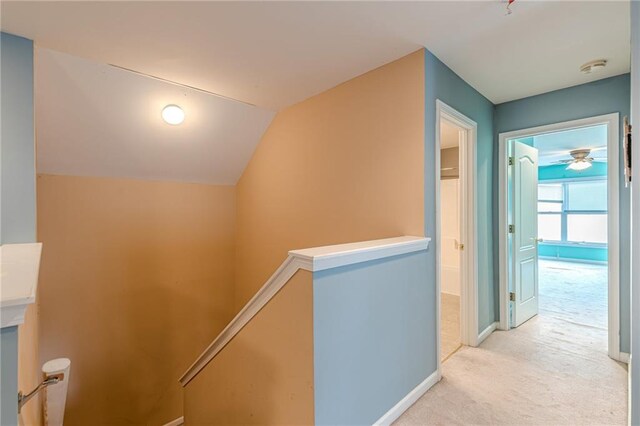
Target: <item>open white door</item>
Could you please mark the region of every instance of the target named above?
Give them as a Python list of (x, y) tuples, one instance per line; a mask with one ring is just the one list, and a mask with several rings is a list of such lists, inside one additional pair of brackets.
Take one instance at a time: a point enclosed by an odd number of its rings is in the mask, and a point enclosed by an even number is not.
[(512, 191), (512, 223), (509, 230), (512, 235), (512, 268), (513, 286), (510, 298), (512, 302), (513, 321), (512, 326), (517, 327), (538, 313), (538, 228), (537, 219), (538, 179), (538, 153), (537, 149), (522, 143), (514, 141), (511, 162), (513, 167), (511, 176), (513, 180)]

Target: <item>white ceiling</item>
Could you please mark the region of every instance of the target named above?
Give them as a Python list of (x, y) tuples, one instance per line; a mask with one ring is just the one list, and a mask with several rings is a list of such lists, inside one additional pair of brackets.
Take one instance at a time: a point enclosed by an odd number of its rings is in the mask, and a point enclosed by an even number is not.
[[(513, 13), (506, 17), (504, 0), (469, 2), (210, 2), (2, 2), (1, 27), (5, 31), (34, 39), (39, 45), (105, 63), (110, 63), (197, 87), (264, 107), (278, 109), (304, 99), (425, 46), (495, 104), (623, 73), (629, 72), (629, 2), (543, 2), (519, 0), (512, 5)], [(604, 57), (610, 63), (602, 73), (590, 75), (579, 74), (578, 68), (583, 62)]]
[[(222, 184), (235, 184), (243, 171), (263, 133), (274, 116), (274, 112), (158, 81), (102, 64), (39, 47), (36, 51), (35, 90), (37, 145), (37, 169), (39, 173), (91, 176), (120, 177)], [(168, 104), (179, 104), (186, 113), (185, 122), (177, 126), (166, 124), (161, 118), (161, 109)]]
[(538, 135), (533, 137), (533, 146), (539, 150), (539, 163), (541, 166), (553, 164), (557, 161), (562, 160), (571, 159), (569, 152), (576, 149), (583, 149), (587, 148), (592, 150), (591, 157), (606, 160), (607, 154), (607, 125), (594, 126)]

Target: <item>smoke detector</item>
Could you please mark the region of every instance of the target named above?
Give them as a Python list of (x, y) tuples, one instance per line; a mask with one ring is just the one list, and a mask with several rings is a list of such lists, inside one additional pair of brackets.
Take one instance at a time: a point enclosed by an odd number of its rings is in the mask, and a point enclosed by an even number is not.
[(599, 60), (594, 60), (586, 63), (584, 64), (580, 67), (580, 71), (584, 74), (588, 74), (599, 71), (605, 68), (607, 64), (607, 60), (603, 59), (597, 59)]

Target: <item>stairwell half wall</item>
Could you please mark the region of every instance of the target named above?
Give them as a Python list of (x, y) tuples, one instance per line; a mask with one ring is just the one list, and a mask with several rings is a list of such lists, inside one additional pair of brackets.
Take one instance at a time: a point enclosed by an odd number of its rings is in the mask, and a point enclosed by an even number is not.
[(362, 75), (278, 113), (263, 137), (237, 186), (237, 243), (235, 309), (239, 310), (265, 282), (292, 249), (370, 240), (401, 235), (424, 235), (424, 185), (424, 49)]

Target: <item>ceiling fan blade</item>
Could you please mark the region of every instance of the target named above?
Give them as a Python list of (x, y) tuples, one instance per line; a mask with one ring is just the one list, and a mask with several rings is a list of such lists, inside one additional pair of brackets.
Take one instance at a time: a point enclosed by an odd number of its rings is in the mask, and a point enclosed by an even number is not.
[(582, 149), (589, 150), (592, 152), (601, 151), (606, 150), (607, 149), (606, 145), (601, 147), (591, 148), (575, 148), (558, 150), (548, 151), (542, 151), (541, 154), (546, 156), (555, 155), (565, 155), (569, 156), (570, 155), (570, 151)]
[(545, 151), (541, 152), (541, 155), (549, 156), (558, 155), (564, 155), (568, 156), (570, 155), (569, 152), (571, 150), (556, 150), (554, 151)]

